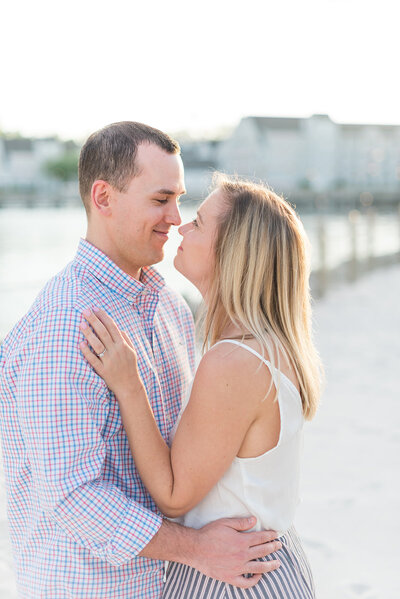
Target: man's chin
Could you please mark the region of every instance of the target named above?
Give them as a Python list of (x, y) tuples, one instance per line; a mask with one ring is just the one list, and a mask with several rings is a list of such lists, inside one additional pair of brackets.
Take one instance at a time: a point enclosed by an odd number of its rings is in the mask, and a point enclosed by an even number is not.
[(162, 251), (155, 253), (151, 258), (151, 263), (149, 259), (149, 264), (148, 262), (147, 266), (150, 266), (158, 264), (163, 261), (164, 258), (164, 256), (165, 258), (163, 249)]

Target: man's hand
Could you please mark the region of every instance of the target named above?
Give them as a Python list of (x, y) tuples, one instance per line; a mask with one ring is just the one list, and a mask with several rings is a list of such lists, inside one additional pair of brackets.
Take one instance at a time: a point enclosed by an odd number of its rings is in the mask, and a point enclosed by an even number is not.
[[(200, 529), (195, 529), (177, 524), (168, 520), (164, 520), (159, 530), (138, 555), (155, 559), (174, 561), (186, 564), (197, 569), (206, 575), (242, 588), (248, 588), (254, 586), (260, 579), (262, 574), (277, 569), (280, 565), (279, 560), (261, 561), (254, 561), (260, 558), (269, 555), (281, 548), (281, 543), (276, 540), (278, 534), (274, 531), (246, 532), (256, 524), (256, 518), (226, 518), (214, 521)], [(251, 578), (245, 578), (243, 574), (253, 574)]]
[[(276, 540), (278, 534), (274, 531), (266, 531), (243, 533), (255, 525), (257, 519), (252, 518), (228, 518), (215, 521), (198, 530), (196, 553), (191, 564), (206, 575), (242, 588), (248, 588), (254, 586), (260, 580), (262, 573), (266, 573), (279, 568), (281, 563), (277, 560), (265, 561), (253, 561), (279, 550), (282, 546), (280, 542)], [(244, 578), (242, 574), (254, 574), (249, 578)]]

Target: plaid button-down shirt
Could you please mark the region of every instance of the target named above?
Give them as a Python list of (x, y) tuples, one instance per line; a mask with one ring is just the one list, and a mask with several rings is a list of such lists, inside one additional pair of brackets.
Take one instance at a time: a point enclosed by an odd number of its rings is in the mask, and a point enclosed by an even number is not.
[(5, 339), (0, 349), (1, 434), (8, 503), (9, 525), (19, 592), (22, 598), (69, 599), (110, 599), (159, 598), (162, 592), (163, 562), (136, 556), (158, 531), (162, 521), (160, 514), (137, 473), (122, 424), (116, 399), (84, 359), (79, 351), (81, 312), (88, 307), (103, 307), (133, 339), (138, 355), (138, 365), (161, 433), (167, 440), (193, 375), (194, 363), (193, 320), (186, 305), (153, 268), (144, 268), (139, 282), (123, 272), (106, 255), (82, 239), (75, 259), (46, 285), (30, 310)]

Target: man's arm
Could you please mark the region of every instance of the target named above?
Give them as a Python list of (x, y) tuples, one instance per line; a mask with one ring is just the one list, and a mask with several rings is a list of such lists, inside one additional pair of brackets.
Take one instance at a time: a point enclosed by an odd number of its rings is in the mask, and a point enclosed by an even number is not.
[[(279, 560), (263, 561), (253, 561), (279, 550), (281, 546), (280, 542), (276, 540), (276, 533), (272, 531), (265, 531), (245, 533), (239, 531), (245, 531), (254, 526), (256, 522), (255, 518), (228, 518), (215, 521), (198, 530), (184, 527), (165, 519), (158, 532), (140, 554), (142, 556), (184, 563), (191, 566), (212, 577), (242, 588), (249, 588), (257, 583), (262, 574), (277, 569), (280, 565)], [(253, 574), (252, 578), (244, 578), (243, 574)]]

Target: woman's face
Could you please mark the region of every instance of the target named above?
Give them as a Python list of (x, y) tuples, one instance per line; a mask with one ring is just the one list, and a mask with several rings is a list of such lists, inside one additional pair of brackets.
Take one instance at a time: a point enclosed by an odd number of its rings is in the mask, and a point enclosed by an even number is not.
[(192, 221), (181, 226), (178, 230), (183, 239), (178, 249), (174, 262), (174, 267), (196, 286), (204, 297), (210, 284), (211, 278), (213, 273), (215, 256), (214, 252), (214, 248), (218, 219), (225, 207), (225, 203), (220, 190), (217, 189), (208, 196), (200, 206), (197, 212), (197, 217)]

